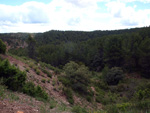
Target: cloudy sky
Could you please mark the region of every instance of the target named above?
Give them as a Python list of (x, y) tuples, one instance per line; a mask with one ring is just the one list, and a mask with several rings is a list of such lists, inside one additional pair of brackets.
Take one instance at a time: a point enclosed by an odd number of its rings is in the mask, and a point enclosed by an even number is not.
[(52, 30), (80, 30), (84, 31), (103, 30), (107, 30), (120, 29), (138, 27), (149, 26), (150, 24), (150, 0), (32, 0), (34, 1), (28, 0), (0, 0), (0, 33), (13, 32), (42, 32)]

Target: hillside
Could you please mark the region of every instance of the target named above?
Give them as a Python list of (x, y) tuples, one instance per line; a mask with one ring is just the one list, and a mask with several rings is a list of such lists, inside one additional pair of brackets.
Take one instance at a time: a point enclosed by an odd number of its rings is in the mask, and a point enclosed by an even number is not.
[[(12, 34), (1, 34), (0, 37), (4, 42), (4, 44), (1, 40), (0, 47), (1, 58), (0, 63), (0, 77), (3, 78), (1, 87), (7, 86), (5, 94), (9, 95), (1, 99), (3, 103), (0, 108), (4, 108), (4, 104), (10, 107), (14, 112), (19, 111), (28, 112), (24, 109), (34, 112), (51, 113), (68, 113), (72, 112), (79, 113), (103, 112), (112, 113), (143, 113), (150, 112), (150, 46), (150, 27), (145, 28), (137, 28), (129, 30), (105, 31), (82, 32), (76, 31), (51, 31), (43, 33), (28, 34), (24, 33)], [(14, 97), (8, 98), (12, 90)], [(12, 103), (10, 102), (12, 98), (14, 99)], [(20, 87), (15, 87), (20, 84)], [(18, 106), (17, 108), (11, 106)], [(6, 43), (7, 47), (4, 47)]]

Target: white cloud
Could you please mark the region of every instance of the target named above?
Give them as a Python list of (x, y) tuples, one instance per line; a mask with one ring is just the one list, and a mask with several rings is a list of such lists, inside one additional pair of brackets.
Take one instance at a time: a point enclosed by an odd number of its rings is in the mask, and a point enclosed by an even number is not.
[(130, 7), (132, 6), (126, 6), (126, 4), (121, 2), (116, 1), (114, 2), (110, 2), (105, 6), (107, 6), (109, 11), (112, 16), (112, 17), (117, 18), (118, 18), (118, 22), (119, 20), (121, 25), (122, 24), (124, 26), (144, 26), (150, 24), (149, 20), (150, 18), (150, 9), (146, 10), (139, 10), (137, 11), (135, 10), (136, 6)]
[(48, 13), (45, 7), (45, 4), (36, 2), (29, 2), (27, 3), (22, 4), (24, 5), (18, 6), (14, 6), (0, 5), (0, 21), (2, 22), (6, 22), (8, 21), (14, 23), (22, 22), (25, 23), (44, 23), (49, 22), (49, 15), (46, 14)]
[(96, 4), (97, 0), (65, 0), (65, 1), (74, 5), (81, 8), (90, 7), (96, 6)]
[[(41, 2), (28, 2), (18, 6), (0, 5), (0, 32), (42, 32), (47, 31), (52, 29), (61, 30), (87, 30), (85, 31), (94, 30), (102, 30), (119, 29), (132, 27), (143, 26), (150, 24), (150, 11), (149, 9), (145, 10), (141, 10), (135, 11), (136, 5), (132, 7), (126, 6), (126, 2), (111, 0), (111, 2), (107, 2), (110, 0), (52, 0), (49, 4), (45, 4)], [(101, 6), (98, 6), (97, 2), (102, 3), (100, 2), (107, 3), (106, 8), (108, 8), (108, 12), (97, 12), (97, 10), (101, 9)], [(135, 1), (133, 0), (128, 0), (128, 2)]]

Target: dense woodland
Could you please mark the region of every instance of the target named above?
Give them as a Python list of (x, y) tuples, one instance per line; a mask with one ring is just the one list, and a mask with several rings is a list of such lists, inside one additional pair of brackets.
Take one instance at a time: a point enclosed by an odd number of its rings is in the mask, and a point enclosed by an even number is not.
[[(16, 49), (17, 48), (10, 49), (10, 52), (17, 55), (22, 56), (27, 56), (36, 59), (37, 61), (41, 61), (52, 65), (61, 68), (67, 63), (70, 61), (73, 61), (84, 64), (90, 68), (90, 70), (99, 71), (101, 71), (106, 65), (110, 68), (115, 67), (121, 67), (126, 71), (130, 72), (137, 71), (141, 72), (143, 76), (150, 78), (149, 74), (150, 62), (149, 64), (150, 58), (150, 27), (147, 27), (143, 28), (138, 28), (125, 30), (105, 31), (82, 32), (78, 31), (51, 31), (43, 33), (39, 33), (30, 35), (30, 36), (26, 34), (17, 34), (15, 38), (15, 34), (1, 34), (1, 38), (11, 44), (12, 39), (11, 41), (10, 37), (15, 39), (19, 38), (21, 40), (20, 42), (16, 42), (16, 46), (23, 43), (25, 40), (28, 45), (28, 47), (22, 48), (21, 47)], [(30, 38), (33, 37), (35, 38)]]

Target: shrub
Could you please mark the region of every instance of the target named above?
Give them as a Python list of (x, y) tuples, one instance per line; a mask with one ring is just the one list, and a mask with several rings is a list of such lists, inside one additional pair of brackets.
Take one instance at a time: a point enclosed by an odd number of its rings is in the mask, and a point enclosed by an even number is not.
[(67, 88), (64, 88), (63, 91), (66, 96), (68, 101), (70, 104), (74, 104), (73, 94), (72, 93), (71, 89)]
[(118, 104), (116, 105), (119, 110), (122, 111), (126, 111), (130, 106), (131, 108), (131, 104), (129, 103), (121, 103), (123, 104)]
[(95, 88), (96, 92), (96, 102), (100, 102), (99, 103), (103, 102), (105, 94), (105, 92), (99, 88), (97, 87)]
[(54, 99), (50, 99), (49, 104), (50, 102), (50, 109), (52, 109), (56, 107), (57, 103)]
[(52, 81), (52, 85), (55, 86), (56, 84), (56, 79), (53, 79)]
[(88, 102), (92, 102), (92, 97), (88, 95), (87, 97), (86, 95), (86, 99)]
[[(68, 86), (70, 84), (72, 89), (76, 91), (81, 94), (86, 94), (88, 93), (87, 88), (88, 85), (90, 81), (90, 73), (88, 69), (85, 65), (81, 65), (81, 66), (76, 63), (72, 61), (68, 63), (64, 66), (63, 70), (64, 69), (66, 76), (65, 75), (66, 79), (67, 80), (63, 79), (63, 82), (67, 83), (68, 82)], [(69, 82), (67, 81), (71, 81)]]
[(116, 105), (109, 105), (111, 106), (107, 106), (107, 107), (106, 110), (107, 108), (107, 113), (119, 113), (119, 111)]
[(29, 67), (32, 68), (34, 67), (34, 63), (32, 61), (30, 64), (29, 62)]
[(5, 92), (6, 88), (5, 86), (0, 85), (0, 101), (2, 99), (3, 100), (5, 96)]
[(147, 84), (140, 85), (137, 89), (136, 94), (135, 92), (135, 97), (139, 99), (140, 100), (141, 100), (145, 99), (150, 98), (150, 83), (145, 83)]
[(147, 100), (139, 101), (136, 103), (136, 107), (139, 109), (148, 110), (150, 109), (150, 100), (149, 99)]
[(41, 70), (37, 69), (35, 70), (37, 75), (40, 75), (40, 71)]
[(48, 72), (47, 75), (49, 78), (52, 78), (52, 74)]
[(58, 79), (61, 83), (62, 81), (62, 85), (63, 84), (66, 86), (70, 86), (71, 84), (69, 80), (67, 80), (69, 79), (64, 76), (59, 76)]
[(31, 96), (35, 97), (36, 93), (36, 89), (34, 84), (32, 82), (28, 82), (24, 85), (23, 89), (23, 93), (27, 94)]
[(141, 89), (136, 92), (136, 97), (140, 100), (150, 97), (150, 89), (146, 88), (148, 89), (145, 89), (141, 90)]
[(38, 85), (36, 88), (36, 97), (43, 98), (41, 99), (47, 100), (48, 98), (48, 94)]
[(21, 90), (25, 83), (26, 79), (26, 73), (21, 71), (17, 68), (15, 66), (11, 66), (8, 60), (5, 60), (1, 62), (0, 65), (0, 77), (3, 77), (4, 79), (4, 83), (8, 88), (9, 89), (13, 90), (14, 91)]
[(50, 83), (50, 79), (49, 78), (47, 82)]
[(72, 111), (74, 113), (88, 113), (85, 108), (83, 108), (79, 106), (73, 106)]
[(44, 84), (46, 80), (44, 79), (42, 79), (42, 81)]
[(25, 71), (28, 72), (29, 72), (29, 68), (26, 68)]
[(52, 74), (45, 69), (42, 69), (43, 73), (47, 74), (48, 77), (52, 78)]
[(105, 83), (106, 81), (108, 85), (116, 85), (120, 82), (119, 81), (123, 79), (124, 75), (122, 70), (118, 67), (115, 67), (111, 68), (109, 71), (109, 69), (105, 72), (103, 73), (103, 77), (105, 81)]
[(42, 99), (43, 100), (47, 100), (48, 98), (48, 94), (38, 85), (39, 86), (35, 86), (32, 82), (28, 82), (24, 85), (23, 89), (23, 93), (27, 94), (33, 97), (35, 97), (41, 100)]

